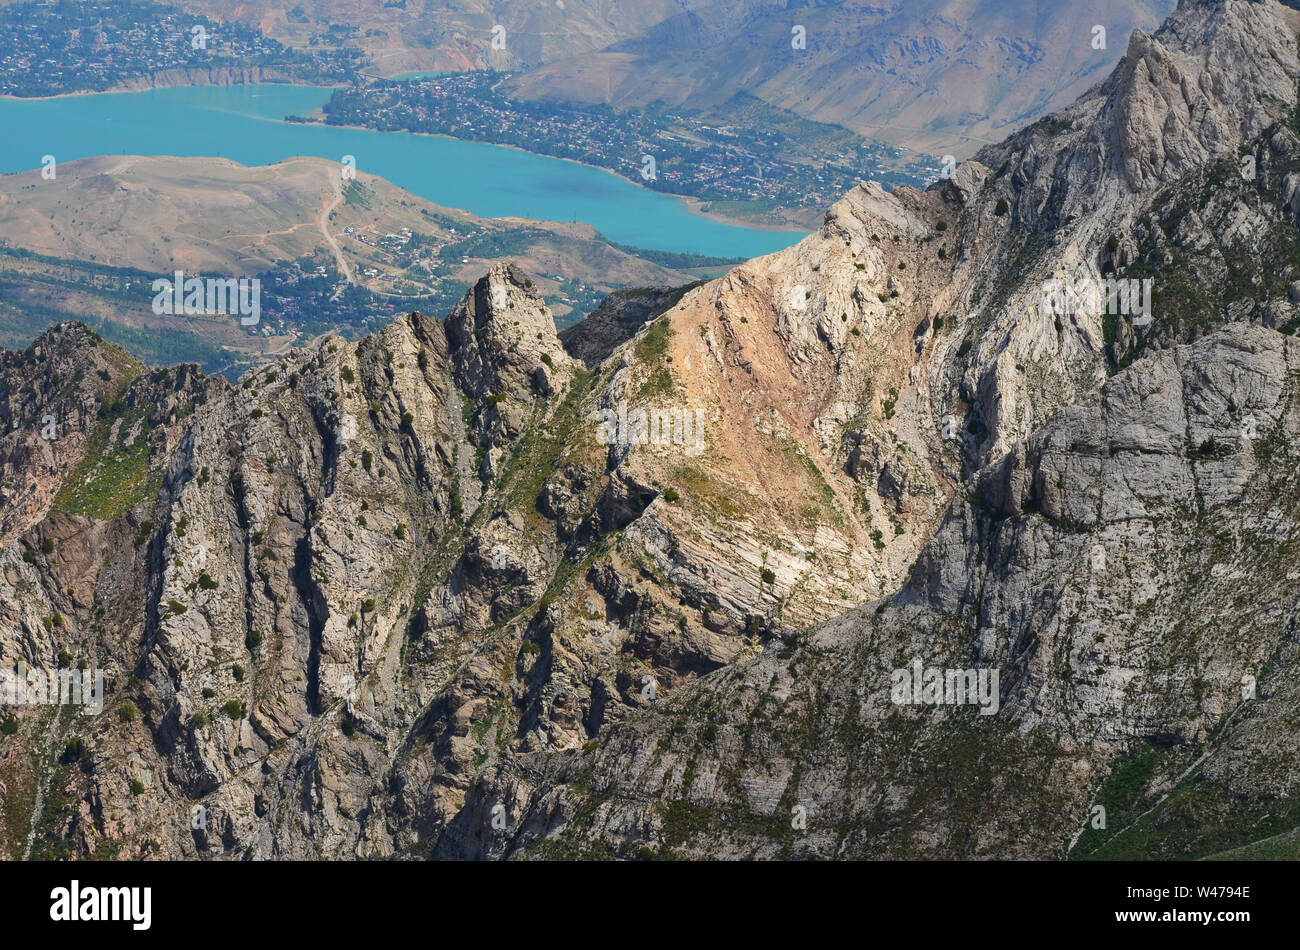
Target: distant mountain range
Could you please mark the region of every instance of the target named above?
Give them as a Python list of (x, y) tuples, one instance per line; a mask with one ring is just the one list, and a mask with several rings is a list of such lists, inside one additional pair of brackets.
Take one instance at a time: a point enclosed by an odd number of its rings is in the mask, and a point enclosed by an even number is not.
[[(254, 22), (282, 42), (301, 45), (331, 23), (356, 27), (351, 39), (374, 57), (371, 72), (386, 76), (417, 70), (499, 68), (526, 72), (513, 87), (521, 97), (624, 106), (658, 103), (706, 111), (725, 120), (728, 100), (742, 91), (807, 118), (841, 124), (872, 139), (938, 154), (965, 155), (1075, 98), (1113, 67), (1134, 28), (1153, 29), (1173, 7), (1173, 0), (1105, 0), (1085, 6), (1065, 0), (855, 0), (792, 2), (788, 0), (651, 0), (623, 5), (587, 0), (538, 3), (515, 0), (406, 0), (381, 5), (345, 0), (319, 0), (293, 6), (282, 0), (206, 0), (188, 5), (212, 15)], [(503, 49), (492, 49), (493, 27), (503, 27)], [(793, 48), (800, 27), (805, 49)]]
[[(680, 14), (643, 33), (590, 54), (569, 57), (533, 70), (516, 85), (519, 95), (630, 105), (658, 101), (726, 114), (727, 101), (738, 92), (748, 92), (771, 104), (820, 121), (839, 123), (870, 138), (935, 153), (963, 155), (1068, 102), (1103, 77), (1116, 62), (1133, 28), (1153, 29), (1173, 6), (1166, 0), (1110, 0), (1085, 6), (1063, 0), (921, 0), (887, 3), (864, 0), (804, 4), (752, 2), (720, 3)], [(1095, 25), (1105, 29), (1104, 49), (1093, 46)], [(806, 49), (793, 49), (801, 26)]]

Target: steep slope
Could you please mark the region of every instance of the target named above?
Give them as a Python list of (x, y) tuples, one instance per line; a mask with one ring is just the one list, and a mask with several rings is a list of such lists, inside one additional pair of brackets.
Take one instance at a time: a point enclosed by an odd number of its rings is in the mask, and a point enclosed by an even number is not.
[[(181, 1), (178, 5), (224, 20), (239, 20), (257, 25), (267, 34), (291, 46), (306, 46), (313, 36), (321, 37), (333, 25), (371, 56), (373, 73), (389, 76), (417, 70), (503, 68), (531, 65), (602, 47), (624, 37), (633, 36), (681, 10), (702, 4), (702, 0), (654, 0), (633, 4), (612, 4), (595, 0), (562, 0), (558, 3), (524, 4), (508, 0), (441, 0), (437, 3), (407, 1), (377, 4), (358, 0), (315, 0), (310, 5), (281, 3), (277, 0), (206, 0), (202, 3)], [(504, 50), (492, 47), (493, 29), (498, 24), (506, 29)]]
[(651, 321), (672, 307), (690, 287), (680, 287), (675, 289), (641, 288), (616, 292), (607, 296), (596, 310), (581, 322), (561, 331), (560, 338), (568, 352), (592, 369), (596, 368), (620, 346)]
[(144, 367), (77, 325), (49, 334), (22, 354), (6, 353), (0, 359), (0, 485), (0, 547), (44, 519), (68, 474), (86, 459), (90, 439), (102, 410)]
[[(1246, 687), (1285, 694), (1293, 611), (1289, 562), (1293, 344), (1239, 320), (1294, 329), (1291, 281), (1299, 261), (1292, 203), (1297, 63), (1295, 12), (1280, 5), (1185, 2), (1155, 36), (1137, 33), (1112, 77), (1075, 105), (981, 155), (927, 194), (856, 192), (831, 211), (824, 230), (784, 256), (787, 266), (827, 239), (850, 217), (893, 224), (888, 272), (936, 273), (918, 252), (940, 241), (951, 274), (931, 299), (905, 281), (895, 288), (918, 326), (916, 359), (897, 398), (931, 435), (936, 429), (961, 446), (954, 463), (983, 465), (953, 503), (900, 595), (769, 648), (762, 658), (714, 675), (601, 737), (593, 754), (506, 763), (477, 787), (443, 846), (445, 855), (562, 854), (1064, 855), (1068, 853), (1186, 855), (1231, 847), (1295, 825), (1285, 700), (1239, 707)], [(996, 718), (888, 706), (889, 672), (920, 658), (935, 668), (998, 668), (1004, 685)], [(1059, 307), (1047, 288), (1059, 279), (1151, 278), (1157, 288), (1150, 314)], [(1088, 826), (1092, 792), (1133, 828)], [(1227, 767), (1241, 753), (1281, 764), (1275, 774)], [(809, 300), (844, 286), (843, 276), (817, 270)], [(947, 197), (955, 236), (931, 222)], [(1098, 383), (1146, 352), (1151, 354), (1095, 394)], [(511, 817), (507, 830), (487, 821), (494, 806)], [(1266, 742), (1269, 751), (1240, 752), (1248, 741)], [(780, 257), (740, 267), (726, 281)], [(1170, 347), (1213, 334), (1191, 350)]]
[[(832, 355), (796, 310), (777, 331), (772, 312), (751, 311), (768, 326), (744, 353), (683, 306), (646, 324), (592, 371), (565, 353), (546, 309), (521, 271), (504, 265), (492, 270), (443, 322), (413, 314), (354, 346), (334, 337), (228, 385), (184, 369), (158, 377), (190, 393), (171, 430), (174, 397), (154, 393), (155, 410), (129, 396), (114, 403), (93, 439), (100, 467), (157, 428), (148, 452), (133, 451), (131, 493), (101, 506), (98, 467), (68, 489), (72, 520), (22, 518), (4, 555), (14, 569), (11, 653), (41, 662), (67, 656), (107, 670), (109, 710), (92, 721), (17, 710), (15, 739), (31, 755), (69, 743), (75, 757), (45, 766), (46, 805), (28, 818), (38, 853), (117, 854), (381, 855), (435, 838), (485, 764), (516, 751), (576, 748), (622, 716), (699, 675), (747, 655), (774, 625), (820, 620), (859, 601), (859, 585), (875, 590), (883, 556), (914, 538), (904, 530), (875, 550), (839, 472), (804, 419), (791, 427), (776, 409), (782, 369), (796, 349), (808, 368), (794, 389), (815, 408), (834, 395)], [(599, 412), (627, 415), (627, 404), (668, 425), (653, 441), (625, 432), (602, 440)], [(15, 416), (26, 441), (45, 406), (37, 399)], [(77, 333), (76, 326), (51, 330), (26, 359)], [(771, 391), (750, 409), (756, 359)], [(185, 816), (201, 803), (211, 817), (195, 836)], [(157, 384), (140, 375), (128, 393)]]
[[(1296, 388), (1300, 344), (1271, 330), (1234, 324), (1191, 346), (1174, 347), (1137, 363), (971, 478), (899, 593), (803, 633), (772, 640), (761, 657), (706, 678), (612, 728), (593, 751), (511, 762), (482, 779), (443, 844), (446, 856), (1063, 857), (1086, 828), (1079, 850), (1141, 857), (1199, 857), (1300, 825), (1300, 769), (1293, 713), (1297, 675), (1295, 556), (1300, 537), (1300, 393)], [(972, 706), (899, 704), (891, 672), (918, 663), (943, 670), (996, 669), (1001, 673), (991, 716)], [(1110, 811), (1105, 830), (1091, 825), (1096, 802)], [(490, 816), (498, 804), (510, 821), (496, 830)], [(1161, 807), (1131, 828), (1127, 824), (1155, 804)]]
[[(1076, 104), (977, 156), (994, 174), (984, 212), (1005, 213), (988, 232), (994, 243), (960, 302), (971, 313), (970, 361), (946, 375), (973, 409), (963, 427), (981, 458), (1004, 449), (1143, 348), (1193, 338), (1207, 327), (1233, 319), (1283, 323), (1265, 313), (1290, 314), (1284, 284), (1294, 267), (1295, 229), (1285, 225), (1286, 176), (1296, 153), (1297, 13), (1277, 3), (1241, 4), (1186, 0), (1153, 37), (1135, 31), (1124, 58), (1108, 80)], [(1153, 303), (1146, 324), (1112, 304), (1063, 313), (1046, 290), (1053, 279), (1095, 283), (1106, 278), (1153, 279)], [(1242, 174), (1245, 153), (1259, 154), (1259, 171)], [(1194, 288), (1217, 285), (1217, 291), (1205, 295)], [(1237, 273), (1224, 282), (1229, 262)]]

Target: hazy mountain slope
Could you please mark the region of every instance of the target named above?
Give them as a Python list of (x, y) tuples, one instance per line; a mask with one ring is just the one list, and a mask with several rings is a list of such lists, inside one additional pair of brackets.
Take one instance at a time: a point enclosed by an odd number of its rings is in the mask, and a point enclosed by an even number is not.
[[(509, 0), (466, 0), (374, 5), (338, 0), (302, 4), (225, 1), (201, 5), (207, 15), (252, 23), (280, 41), (297, 46), (325, 37), (329, 23), (356, 28), (347, 41), (363, 47), (374, 61), (368, 71), (385, 76), (420, 70), (496, 68), (526, 72), (515, 88), (524, 96), (571, 102), (641, 105), (656, 102), (714, 111), (724, 119), (727, 101), (740, 90), (808, 118), (842, 124), (870, 138), (940, 154), (966, 155), (979, 145), (1070, 101), (1107, 73), (1121, 53), (1132, 28), (1152, 29), (1172, 8), (1173, 0), (1113, 0), (1086, 9), (1057, 0), (1019, 0), (1012, 4), (957, 0), (875, 3), (858, 0), (824, 0), (792, 5), (784, 0), (656, 0), (632, 5), (576, 0), (550, 4), (523, 4)], [(795, 24), (807, 30), (807, 48), (796, 54), (790, 46)], [(1106, 28), (1106, 49), (1093, 49), (1093, 28)], [(492, 48), (494, 26), (505, 28), (504, 50)]]
[[(950, 0), (880, 4), (853, 0), (795, 6), (768, 2), (718, 3), (684, 12), (639, 35), (595, 53), (584, 52), (529, 72), (515, 84), (521, 96), (636, 106), (656, 102), (712, 110), (725, 121), (727, 101), (740, 90), (808, 118), (840, 124), (871, 138), (938, 154), (969, 155), (977, 146), (1072, 100), (1104, 76), (1117, 61), (1133, 28), (1152, 29), (1173, 8), (1173, 2), (1114, 2), (1086, 7), (1038, 0), (998, 3)], [(797, 24), (806, 30), (806, 49), (792, 49), (792, 30)], [(1104, 26), (1106, 48), (1093, 49), (1093, 27)]]
[[(387, 76), (418, 70), (525, 67), (595, 49), (638, 33), (683, 10), (702, 5), (704, 0), (646, 0), (636, 3), (612, 3), (607, 0), (563, 0), (557, 3), (521, 3), (514, 0), (405, 0), (399, 3), (376, 3), (357, 0), (314, 0), (300, 3), (281, 0), (213, 0), (193, 4), (182, 1), (177, 5), (203, 11), (208, 16), (254, 23), (271, 36), (293, 46), (306, 45), (313, 35), (323, 36), (331, 23), (356, 28), (350, 40), (365, 49), (374, 61), (370, 71)], [(506, 50), (493, 50), (491, 43), (496, 24), (506, 28)]]

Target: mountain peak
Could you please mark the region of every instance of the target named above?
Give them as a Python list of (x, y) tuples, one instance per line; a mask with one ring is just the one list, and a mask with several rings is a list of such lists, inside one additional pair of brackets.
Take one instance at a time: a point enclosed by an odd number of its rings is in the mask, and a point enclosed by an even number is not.
[(1219, 154), (1236, 149), (1257, 136), (1295, 105), (1300, 62), (1297, 52), (1296, 13), (1275, 2), (1226, 3), (1221, 0), (1186, 1), (1153, 36), (1135, 29), (1124, 57), (1112, 78), (1108, 104), (1100, 116), (1116, 134), (1118, 168), (1133, 190), (1173, 181)]
[(553, 391), (553, 376), (558, 368), (572, 363), (560, 342), (550, 310), (533, 288), (533, 281), (512, 262), (494, 264), (446, 318), (446, 331), (459, 385), (472, 395), (549, 394)]
[(1103, 209), (1114, 223), (1122, 220), (1134, 194), (1146, 194), (1223, 155), (1233, 153), (1295, 110), (1300, 77), (1299, 12), (1274, 1), (1226, 4), (1223, 0), (1185, 0), (1155, 33), (1133, 30), (1124, 56), (1107, 79), (1066, 108), (979, 152), (978, 159), (1007, 179), (1015, 192), (1009, 196), (1015, 219), (1031, 227), (1055, 227), (1076, 216)]

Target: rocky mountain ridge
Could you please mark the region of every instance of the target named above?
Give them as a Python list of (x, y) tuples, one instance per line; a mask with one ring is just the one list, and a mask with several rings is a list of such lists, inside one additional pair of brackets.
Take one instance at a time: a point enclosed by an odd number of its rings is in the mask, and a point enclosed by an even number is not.
[[(762, 656), (702, 680), (610, 729), (592, 753), (507, 761), (481, 778), (443, 845), (445, 856), (603, 857), (1061, 858), (1071, 851), (1188, 858), (1293, 829), (1300, 768), (1292, 716), (1296, 678), (1296, 519), (1297, 343), (1269, 329), (1235, 325), (1145, 359), (1111, 379), (1093, 399), (1062, 411), (1033, 437), (970, 479), (899, 593), (784, 640)], [(945, 670), (990, 665), (1001, 672), (996, 715), (984, 718), (976, 707), (915, 707), (895, 702), (890, 671), (917, 662)], [(1114, 787), (1125, 773), (1137, 772), (1139, 797), (1158, 810), (1153, 821)], [(1110, 824), (1082, 839), (1098, 803), (1110, 811)], [(495, 833), (489, 817), (499, 805), (510, 824)]]
[[(1069, 109), (982, 153), (926, 192), (864, 184), (836, 203), (815, 235), (697, 287), (615, 302), (594, 324), (559, 335), (528, 276), (496, 265), (443, 320), (412, 313), (356, 344), (334, 337), (226, 383), (184, 367), (150, 372), (71, 324), (0, 363), (3, 656), (47, 665), (90, 664), (108, 672), (107, 711), (91, 720), (50, 706), (14, 710), (0, 739), (6, 853), (84, 857), (1013, 856), (1202, 855), (1295, 828), (1291, 726), (1295, 425), (1295, 319), (1298, 21), (1282, 4), (1185, 0), (1155, 35), (1135, 34), (1113, 76)], [(995, 711), (897, 703), (889, 674), (917, 660), (934, 667), (998, 671)], [(1152, 313), (1063, 312), (1046, 303), (1045, 286), (1061, 278), (1154, 280)], [(67, 435), (46, 446), (37, 425), (55, 414)], [(1105, 829), (1087, 824), (1098, 803), (1112, 816)]]

